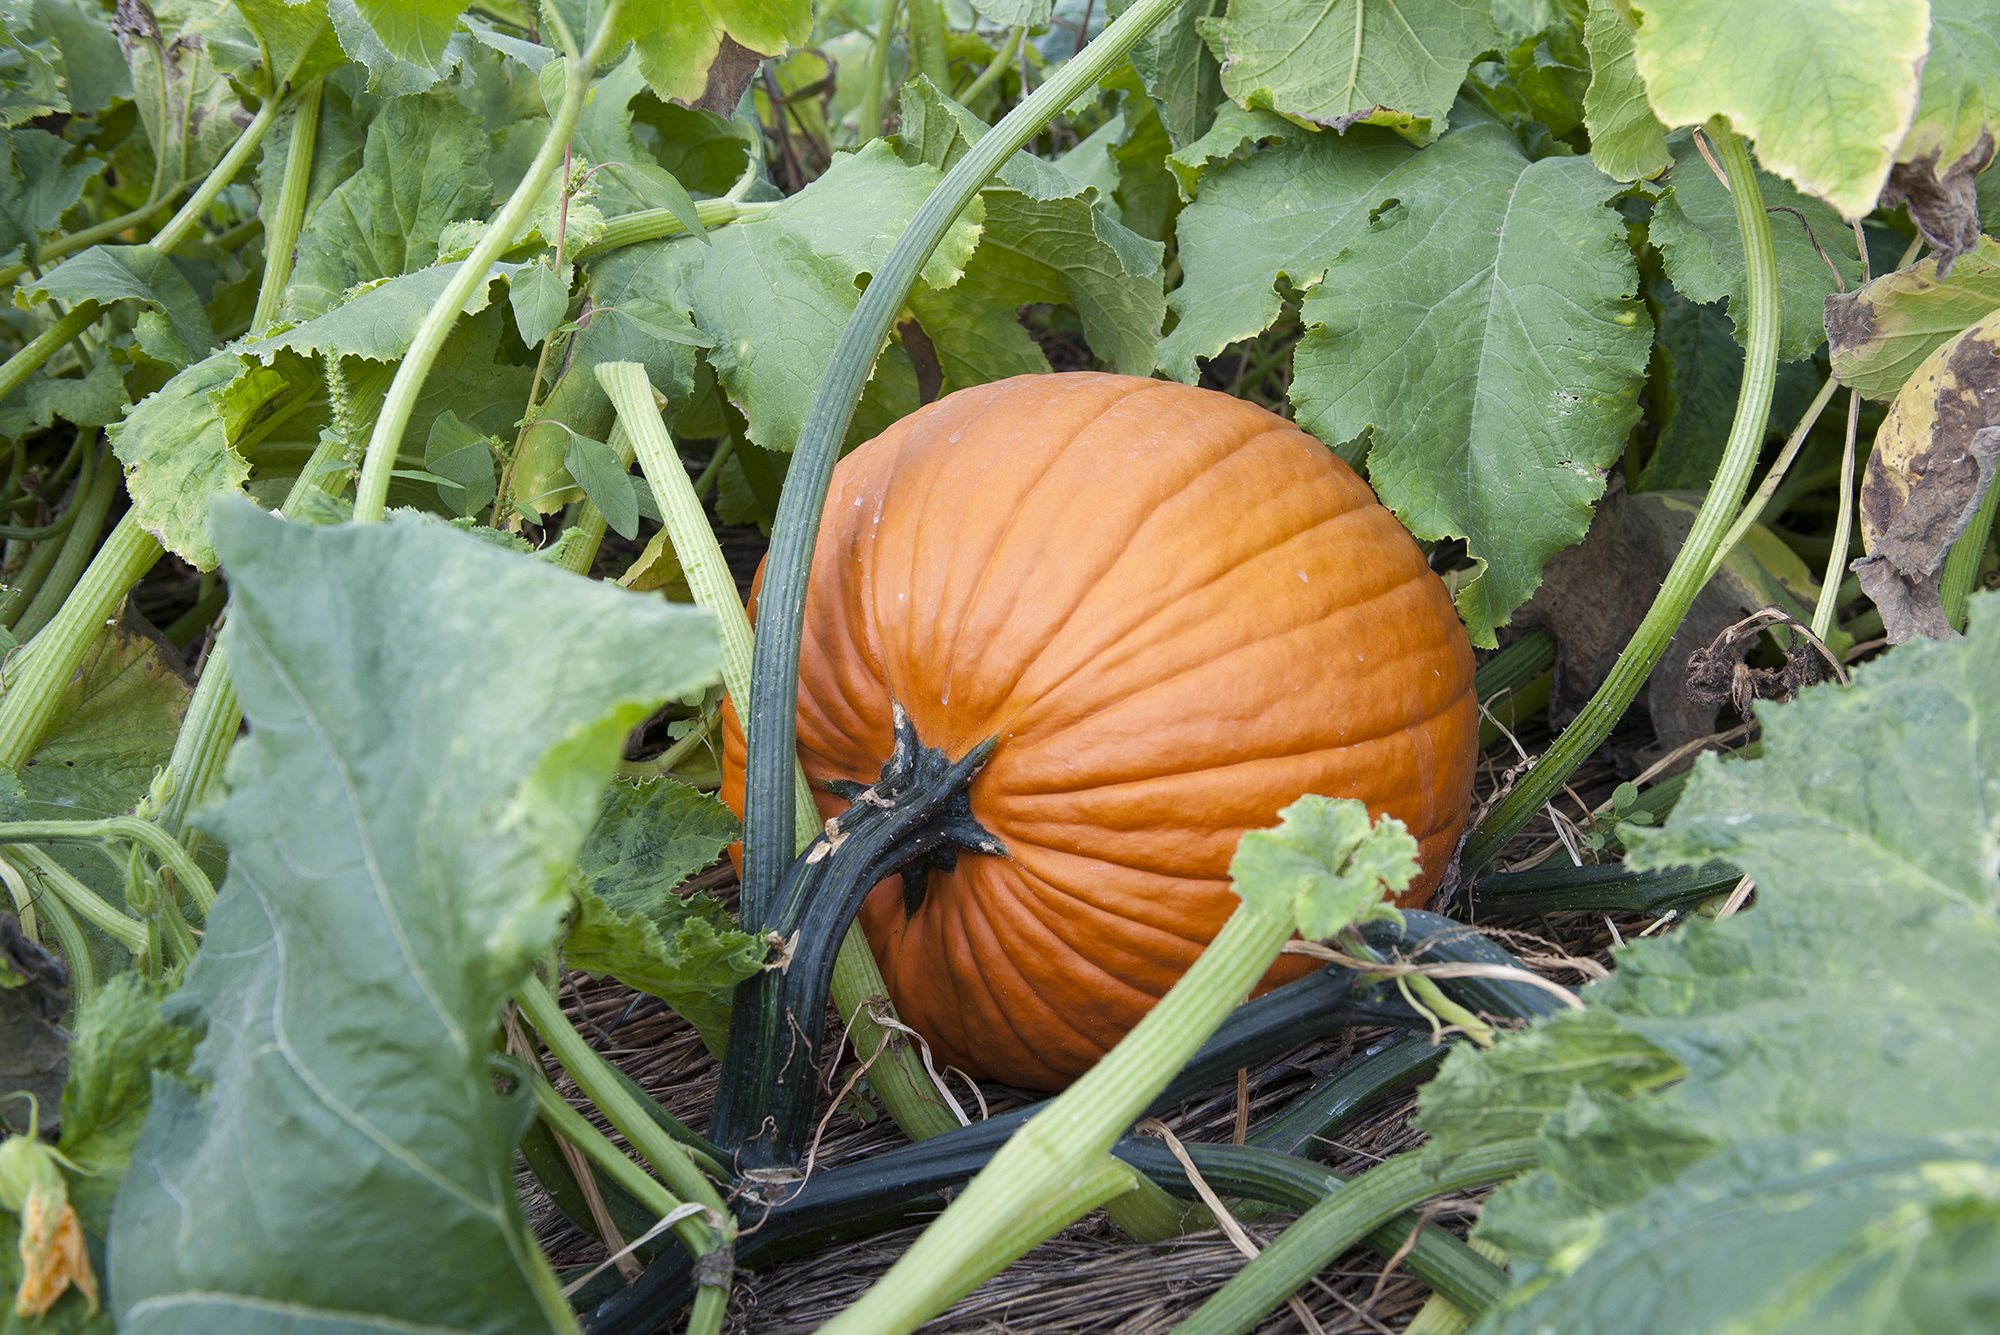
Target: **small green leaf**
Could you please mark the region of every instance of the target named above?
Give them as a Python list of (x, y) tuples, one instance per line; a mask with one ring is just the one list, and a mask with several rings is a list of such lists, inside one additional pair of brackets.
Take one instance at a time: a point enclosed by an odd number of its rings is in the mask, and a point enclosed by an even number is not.
[(569, 303), (569, 288), (548, 264), (536, 260), (514, 274), (510, 281), (510, 300), (517, 328), (525, 344), (531, 349), (537, 348), (563, 321), (567, 314)]
[(1857, 218), (1873, 210), (1918, 102), (1919, 76), (1928, 48), (1928, 6), (1917, 0), (1831, 5), (1815, 0), (1767, 0), (1751, 6), (1711, 0), (1647, 0), (1636, 5), (1636, 62), (1655, 114), (1667, 127), (1698, 126), (1720, 114), (1753, 141), (1763, 167), (1831, 205), (1842, 217)]
[(85, 377), (73, 378), (37, 375), (27, 381), (0, 406), (0, 435), (19, 438), (32, 426), (48, 427), (57, 417), (80, 426), (102, 426), (118, 422), (130, 402), (119, 367), (108, 358), (98, 362)]
[(639, 516), (636, 500), (628, 479), (628, 473), (609, 444), (572, 432), (563, 456), (564, 467), (582, 490), (604, 515), (609, 526), (622, 537), (630, 540), (636, 536)]
[(1333, 0), (1318, 6), (1298, 6), (1282, 0), (1232, 0), (1225, 18), (1203, 20), (1198, 24), (1221, 63), (1221, 83), (1234, 102), (1247, 109), (1265, 109), (1340, 131), (1360, 123), (1385, 125), (1421, 145), (1441, 134), (1454, 99), (1472, 61), (1501, 45), (1488, 5), (1477, 0), (1404, 0)]
[(1295, 922), (1301, 935), (1312, 940), (1327, 939), (1353, 923), (1399, 916), (1386, 897), (1400, 892), (1419, 873), (1418, 846), (1401, 821), (1385, 816), (1371, 825), (1365, 804), (1355, 800), (1308, 795), (1280, 811), (1281, 824), (1272, 829), (1245, 832), (1229, 867), (1235, 890), (1251, 908)]
[(87, 1230), (101, 1238), (110, 1228), (113, 1198), (150, 1104), (155, 1073), (185, 1081), (198, 1034), (165, 1019), (161, 1004), (169, 996), (169, 987), (134, 970), (116, 975), (84, 1006), (71, 1047), (69, 1076), (62, 1095), (60, 1149), (85, 1172), (71, 1179), (69, 1195)]
[(440, 489), (440, 498), (451, 511), (461, 516), (475, 515), (492, 504), (497, 491), (496, 464), (489, 437), (461, 421), (455, 413), (446, 409), (432, 422), (425, 449), (425, 470), (450, 484)]

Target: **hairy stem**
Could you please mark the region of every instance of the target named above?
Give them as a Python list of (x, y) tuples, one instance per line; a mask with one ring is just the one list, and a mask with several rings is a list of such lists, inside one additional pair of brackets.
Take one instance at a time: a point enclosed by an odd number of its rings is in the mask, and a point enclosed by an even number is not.
[(1759, 188), (1743, 141), (1718, 118), (1708, 131), (1727, 173), (1748, 267), (1748, 336), (1737, 410), (1718, 470), (1689, 534), (1644, 620), (1589, 703), (1529, 772), (1482, 821), (1461, 852), (1462, 865), (1473, 873), (1486, 866), (1608, 735), (1649, 676), (1705, 583), (1725, 529), (1733, 518), (1759, 453), (1775, 380), (1779, 303), (1775, 254)]
[(1002, 47), (976, 79), (956, 99), (967, 106), (995, 83), (1013, 61), (1019, 50), (1026, 31), (1025, 27), (1018, 25), (1012, 28)]
[(314, 78), (296, 95), (293, 128), (280, 190), (267, 227), (266, 263), (251, 324), (252, 335), (261, 335), (271, 323), (292, 273), (298, 236), (302, 227), (318, 133), (324, 81)]
[(864, 143), (880, 136), (882, 129), (882, 112), (886, 82), (888, 77), (888, 53), (901, 0), (887, 0), (883, 7), (870, 57), (863, 100), (859, 115), (857, 128), (860, 142)]
[(1831, 550), (1812, 620), (1813, 634), (1824, 641), (1831, 633), (1838, 604), (1838, 590), (1845, 574), (1855, 506), (1854, 485), (1857, 435), (1861, 396), (1858, 390), (1850, 390), (1839, 488), (1839, 508)]
[(1981, 504), (1963, 533), (1953, 543), (1940, 578), (1940, 593), (1944, 616), (1953, 628), (1962, 632), (1967, 624), (1967, 602), (1978, 575), (1988, 538), (1995, 528), (1996, 510), (2000, 510), (2000, 478), (1988, 486)]

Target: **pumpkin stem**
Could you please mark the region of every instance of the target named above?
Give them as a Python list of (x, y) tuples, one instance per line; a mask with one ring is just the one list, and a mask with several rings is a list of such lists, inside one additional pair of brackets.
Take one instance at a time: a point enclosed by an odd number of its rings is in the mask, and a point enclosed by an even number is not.
[(711, 1125), (711, 1139), (736, 1151), (740, 1170), (793, 1166), (803, 1157), (819, 1078), (824, 1010), (837, 952), (865, 897), (877, 884), (898, 873), (906, 874), (905, 907), (912, 914), (921, 903), (923, 878), (932, 866), (952, 869), (960, 849), (995, 855), (1004, 853), (1003, 845), (972, 816), (968, 787), (996, 749), (998, 738), (989, 738), (956, 761), (922, 743), (904, 709), (895, 705), (893, 752), (872, 786), (838, 780), (827, 786), (851, 802), (791, 866), (767, 918), (755, 926), (780, 947), (780, 958), (736, 987), (721, 1083)]

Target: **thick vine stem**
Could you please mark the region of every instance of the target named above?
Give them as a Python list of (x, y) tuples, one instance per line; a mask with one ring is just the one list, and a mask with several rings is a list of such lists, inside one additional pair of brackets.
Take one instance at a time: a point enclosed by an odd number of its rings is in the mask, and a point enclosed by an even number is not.
[(1995, 528), (1996, 510), (2000, 510), (2000, 479), (1989, 484), (1983, 500), (1965, 530), (1954, 542), (1949, 552), (1940, 577), (1940, 600), (1947, 623), (1960, 632), (1965, 631), (1968, 615), (1968, 601), (1977, 577), (1988, 538)]
[(353, 517), (356, 522), (380, 522), (400, 443), (425, 380), (474, 288), (487, 281), (493, 264), (512, 242), (562, 158), (581, 113), (591, 76), (609, 46), (622, 0), (610, 0), (599, 18), (599, 30), (584, 55), (569, 61), (565, 94), (540, 150), (505, 206), (488, 224), (480, 240), (427, 313), (398, 368), (379, 413), (365, 453), (362, 472), (356, 488)]
[(205, 915), (212, 907), (216, 896), (213, 886), (180, 845), (150, 820), (128, 815), (89, 821), (29, 821), (0, 823), (0, 839), (11, 843), (32, 841), (93, 842), (110, 839), (138, 845), (153, 853), (183, 884)]
[(1252, 987), (1295, 928), (1291, 918), (1243, 904), (1178, 983), (1119, 1044), (1069, 1090), (1046, 1105), (996, 1153), (992, 1161), (876, 1286), (821, 1331), (823, 1335), (899, 1335), (914, 1329), (984, 1278), (1102, 1199), (1078, 1186), (1102, 1187), (1110, 1181), (1102, 1158), (1137, 1113), (1158, 1094)]
[[(113, 618), (127, 593), (159, 559), (163, 550), (157, 539), (140, 526), (132, 510), (116, 524), (53, 619), (39, 632), (33, 645), (6, 667), (6, 693), (0, 697), (0, 767), (17, 770), (32, 754), (51, 721), (61, 695), (106, 621)], [(116, 479), (117, 471), (107, 468), (104, 475)]]
[(959, 848), (997, 855), (1002, 846), (972, 818), (966, 789), (995, 749), (992, 738), (956, 761), (922, 744), (905, 713), (895, 708), (896, 746), (876, 785), (844, 788), (853, 803), (793, 866), (771, 918), (749, 926), (782, 942), (783, 962), (736, 985), (728, 1044), (711, 1125), (717, 1142), (737, 1150), (741, 1168), (792, 1167), (805, 1155), (819, 1077), (818, 1031), (838, 947), (869, 891), (890, 876), (905, 872), (905, 904), (912, 912), (921, 899), (923, 875), (933, 863), (950, 867)]
[[(659, 413), (658, 400), (640, 364), (609, 362), (596, 371), (652, 488), (671, 541), (698, 603), (716, 615), (721, 643), (725, 686), (738, 702), (749, 698), (752, 655), (751, 628), (720, 548)], [(834, 965), (831, 992), (858, 1054), (870, 1066), (870, 1084), (905, 1134), (915, 1141), (952, 1129), (958, 1124), (937, 1096), (915, 1050), (874, 1018), (875, 1007), (885, 1005), (886, 987), (860, 929), (849, 927)], [(817, 810), (802, 769), (793, 759), (795, 851), (803, 851), (820, 833)]]
[(842, 334), (797, 439), (774, 527), (761, 593), (755, 666), (748, 710), (743, 902), (751, 917), (762, 917), (795, 853), (793, 763), (796, 727), (798, 657), (810, 563), (832, 470), (865, 380), (917, 275), (945, 233), (991, 175), (1060, 112), (1093, 87), (1152, 29), (1181, 6), (1184, 0), (1139, 0), (970, 149), (918, 210), (861, 297)]
[(1502, 1181), (1535, 1166), (1540, 1161), (1540, 1141), (1533, 1137), (1520, 1137), (1478, 1147), (1432, 1167), (1421, 1149), (1404, 1153), (1357, 1177), (1303, 1215), (1175, 1330), (1175, 1335), (1246, 1335), (1272, 1310), (1339, 1255), (1392, 1218), (1435, 1197)]
[(103, 307), (93, 299), (85, 299), (30, 341), (0, 367), (0, 399), (8, 396), (64, 344), (90, 326), (102, 312)]
[(267, 227), (266, 265), (251, 323), (252, 333), (262, 335), (273, 319), (292, 272), (298, 235), (302, 228), (323, 97), (323, 80), (316, 78), (308, 82), (296, 95), (293, 128), (279, 194)]
[(72, 499), (71, 510), (75, 516), (62, 538), (58, 554), (36, 595), (12, 629), (17, 638), (26, 642), (56, 618), (72, 590), (89, 568), (106, 517), (122, 482), (122, 472), (109, 456), (95, 470), (90, 486)]
[[(603, 231), (594, 241), (578, 248), (570, 256), (572, 261), (580, 263), (614, 250), (687, 233), (686, 224), (669, 209), (660, 208), (637, 211), (608, 220)], [(725, 198), (698, 200), (694, 209), (705, 230), (755, 218), (778, 206), (779, 201), (743, 202)]]
[(281, 95), (267, 98), (252, 120), (181, 208), (147, 243), (163, 255), (171, 251), (194, 228), (215, 197), (240, 171), (257, 148), (281, 108), (288, 104), (288, 99)]
[(1718, 117), (1707, 130), (1728, 177), (1748, 267), (1746, 353), (1737, 409), (1720, 466), (1687, 538), (1645, 618), (1590, 701), (1543, 756), (1485, 818), (1462, 850), (1461, 865), (1474, 875), (1489, 863), (1606, 737), (1646, 681), (1706, 581), (1722, 537), (1740, 503), (1759, 454), (1775, 380), (1780, 296), (1770, 229), (1748, 151), (1742, 139)]

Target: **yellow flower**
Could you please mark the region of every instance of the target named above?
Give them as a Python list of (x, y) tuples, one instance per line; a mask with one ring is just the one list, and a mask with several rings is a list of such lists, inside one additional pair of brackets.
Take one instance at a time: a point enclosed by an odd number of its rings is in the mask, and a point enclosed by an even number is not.
[(19, 1251), (24, 1274), (16, 1295), (15, 1310), (22, 1318), (45, 1314), (72, 1284), (84, 1295), (94, 1316), (99, 1308), (99, 1296), (78, 1217), (68, 1201), (63, 1166), (69, 1162), (55, 1149), (41, 1141), (36, 1132), (34, 1111), (27, 1134), (0, 1140), (0, 1207), (18, 1213), (20, 1221)]

